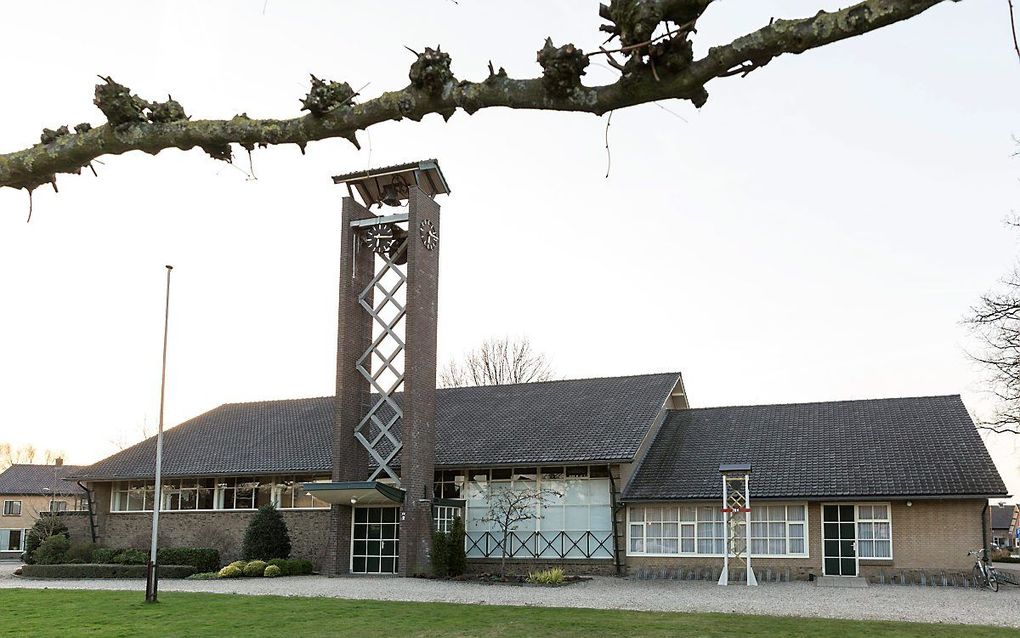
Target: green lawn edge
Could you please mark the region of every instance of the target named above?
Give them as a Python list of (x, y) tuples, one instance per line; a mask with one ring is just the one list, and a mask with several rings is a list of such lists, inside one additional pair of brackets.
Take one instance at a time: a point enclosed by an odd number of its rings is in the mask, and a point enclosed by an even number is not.
[(238, 595), (217, 593), (163, 592), (157, 604), (145, 604), (142, 592), (93, 590), (27, 589), (0, 589), (0, 607), (3, 617), (0, 636), (60, 635), (65, 636), (243, 636), (247, 638), (291, 636), (372, 636), (517, 637), (629, 635), (710, 638), (728, 636), (755, 637), (860, 637), (873, 638), (944, 637), (993, 638), (1018, 635), (1018, 629), (1000, 627), (723, 614), (604, 610), (574, 608), (501, 606), (477, 604), (404, 602), (303, 597)]

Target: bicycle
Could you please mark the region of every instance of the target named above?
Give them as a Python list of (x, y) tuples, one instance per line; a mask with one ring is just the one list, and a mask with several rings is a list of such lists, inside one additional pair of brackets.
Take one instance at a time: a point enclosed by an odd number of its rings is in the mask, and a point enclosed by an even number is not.
[(995, 568), (989, 563), (987, 555), (984, 549), (969, 551), (968, 556), (976, 556), (976, 561), (972, 571), (975, 584), (980, 583), (992, 591), (997, 592), (999, 588), (999, 584)]

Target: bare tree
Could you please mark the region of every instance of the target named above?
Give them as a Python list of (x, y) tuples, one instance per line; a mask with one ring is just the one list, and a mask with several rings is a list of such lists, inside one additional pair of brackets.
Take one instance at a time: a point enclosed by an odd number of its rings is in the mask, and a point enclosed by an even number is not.
[(149, 438), (152, 436), (152, 431), (146, 420), (143, 423), (137, 426), (132, 430), (120, 430), (115, 437), (109, 439), (109, 443), (115, 447), (118, 451), (123, 450)]
[(554, 378), (554, 373), (546, 355), (535, 351), (527, 337), (514, 338), (504, 337), (487, 339), (478, 347), (466, 354), (462, 362), (451, 360), (440, 370), (438, 382), (439, 387), (456, 387), (494, 385), (546, 381)]
[[(426, 47), (409, 67), (410, 85), (355, 104), (357, 93), (346, 82), (326, 81), (312, 76), (310, 90), (301, 103), (310, 114), (286, 120), (254, 119), (243, 113), (226, 120), (191, 120), (180, 103), (170, 97), (161, 103), (143, 99), (107, 76), (96, 86), (94, 102), (107, 119), (103, 125), (80, 124), (43, 130), (39, 144), (0, 156), (0, 187), (32, 189), (55, 181), (58, 173), (79, 173), (97, 158), (140, 150), (153, 155), (167, 148), (200, 148), (214, 158), (230, 162), (233, 143), (251, 152), (258, 145), (295, 144), (303, 149), (311, 141), (343, 137), (358, 147), (356, 132), (385, 121), (418, 120), (434, 112), (448, 120), (459, 108), (470, 115), (483, 108), (499, 107), (580, 112), (602, 115), (617, 109), (667, 99), (684, 99), (701, 108), (708, 100), (707, 84), (715, 79), (748, 74), (784, 54), (798, 54), (907, 20), (947, 0), (865, 0), (836, 11), (820, 11), (801, 19), (773, 19), (759, 29), (708, 48), (704, 56), (696, 60), (691, 37), (697, 33), (697, 22), (714, 0), (613, 0), (597, 9), (605, 23), (599, 29), (620, 42), (616, 48), (585, 52), (572, 44), (557, 46), (548, 38), (536, 57), (543, 75), (532, 79), (512, 79), (489, 63), (487, 77), (481, 81), (458, 80), (452, 73), (449, 53)], [(588, 87), (580, 81), (592, 57), (600, 56), (620, 74), (614, 83)]]
[[(984, 419), (979, 422), (980, 427), (996, 432), (1020, 434), (1020, 269), (1016, 269), (1001, 281), (1001, 289), (984, 294), (977, 305), (972, 308), (966, 320), (983, 345), (981, 352), (969, 355), (987, 369), (990, 390), (998, 400), (997, 409), (990, 419)], [(1014, 218), (1006, 223), (1015, 228), (1020, 228), (1020, 220)]]
[[(501, 550), (500, 577), (505, 576), (506, 563), (511, 536), (524, 521), (543, 519), (541, 511), (544, 505), (553, 499), (561, 498), (563, 493), (549, 489), (527, 488), (505, 486), (505, 490), (500, 483), (490, 486), (485, 514), (478, 521), (495, 526), (501, 538)], [(494, 489), (498, 484), (500, 488)]]
[[(0, 472), (16, 464), (29, 464), (36, 463), (40, 458), (40, 452), (35, 446), (28, 444), (15, 447), (8, 443), (0, 443)], [(50, 449), (45, 449), (42, 453), (41, 459), (44, 464), (53, 464), (57, 458), (64, 458), (63, 452)]]

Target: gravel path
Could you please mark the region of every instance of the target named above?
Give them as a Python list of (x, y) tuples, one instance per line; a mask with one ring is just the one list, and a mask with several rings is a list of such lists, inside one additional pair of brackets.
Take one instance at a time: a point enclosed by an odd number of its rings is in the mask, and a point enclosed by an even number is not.
[[(687, 612), (715, 612), (856, 619), (897, 620), (931, 623), (983, 624), (1020, 627), (1020, 587), (1004, 587), (999, 593), (953, 588), (876, 585), (861, 589), (820, 588), (808, 583), (771, 583), (752, 588), (733, 586), (723, 589), (712, 583), (620, 579), (601, 577), (580, 584), (550, 589), (378, 577), (331, 578), (311, 576), (303, 577), (209, 581), (163, 580), (160, 590), (255, 595), (281, 595), (405, 601), (442, 602), (499, 605), (572, 607)], [(64, 581), (23, 579), (12, 575), (15, 566), (0, 565), (0, 588), (46, 588), (144, 591), (144, 583), (137, 580)]]

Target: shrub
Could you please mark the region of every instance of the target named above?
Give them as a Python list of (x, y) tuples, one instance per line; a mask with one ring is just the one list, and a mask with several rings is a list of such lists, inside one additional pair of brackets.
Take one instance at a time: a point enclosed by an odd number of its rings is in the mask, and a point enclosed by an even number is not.
[(454, 518), (453, 524), (447, 540), (447, 563), (448, 575), (454, 577), (464, 574), (467, 568), (467, 560), (465, 546), (465, 528), (463, 519), (459, 516)]
[(35, 562), (42, 565), (51, 565), (65, 563), (67, 552), (70, 546), (70, 543), (66, 536), (58, 535), (54, 535), (43, 540), (34, 553)]
[(273, 565), (268, 565), (264, 571), (264, 576), (268, 578), (277, 577), (282, 576), (282, 571), (279, 566)]
[(118, 550), (107, 548), (95, 548), (92, 553), (90, 562), (98, 564), (108, 564), (113, 563), (113, 559), (118, 552)]
[(446, 578), (449, 574), (449, 552), (450, 534), (442, 532), (434, 532), (432, 539), (432, 547), (430, 559), (432, 575), (438, 578)]
[[(90, 564), (74, 564), (46, 565), (24, 565), (22, 573), (23, 577), (41, 578), (89, 579), (98, 578), (146, 578), (146, 565)], [(195, 572), (194, 568), (190, 566), (165, 565), (159, 567), (159, 577), (164, 578), (186, 578)]]
[(253, 560), (246, 565), (243, 570), (245, 576), (254, 577), (262, 577), (267, 565), (266, 561), (257, 560)]
[(249, 560), (253, 559), (268, 560), (276, 558), (286, 559), (290, 556), (291, 544), (286, 524), (278, 510), (271, 504), (260, 507), (249, 523), (243, 539), (243, 557)]
[(26, 549), (24, 558), (25, 562), (30, 564), (35, 562), (35, 552), (44, 540), (51, 536), (60, 535), (69, 539), (69, 532), (67, 526), (60, 517), (54, 516), (42, 516), (35, 523), (28, 533), (26, 539)]
[(313, 564), (307, 560), (296, 560), (274, 559), (269, 561), (269, 565), (277, 567), (281, 570), (281, 575), (287, 576), (298, 575), (307, 575), (313, 573)]
[(90, 543), (71, 543), (66, 553), (65, 561), (69, 563), (89, 563), (93, 562), (93, 554), (96, 548), (94, 544)]
[(239, 561), (234, 561), (229, 564), (228, 566), (236, 567), (237, 568), (242, 570), (246, 567), (247, 563), (247, 561), (241, 560), (237, 560)]
[(230, 564), (220, 570), (218, 573), (218, 578), (238, 578), (244, 575), (243, 569), (234, 564)]
[(214, 571), (212, 572), (206, 572), (196, 573), (191, 575), (186, 578), (189, 580), (211, 580), (220, 578), (218, 571)]
[(111, 563), (127, 565), (145, 565), (148, 561), (149, 555), (141, 550), (133, 549), (125, 549), (116, 553), (111, 560)]
[(554, 568), (546, 570), (528, 574), (527, 582), (534, 584), (551, 585), (557, 585), (563, 583), (565, 576), (563, 569), (559, 568)]
[(158, 550), (157, 559), (160, 564), (190, 565), (200, 572), (213, 572), (218, 570), (221, 564), (219, 550), (211, 548), (198, 548), (182, 547), (180, 548), (163, 548)]

